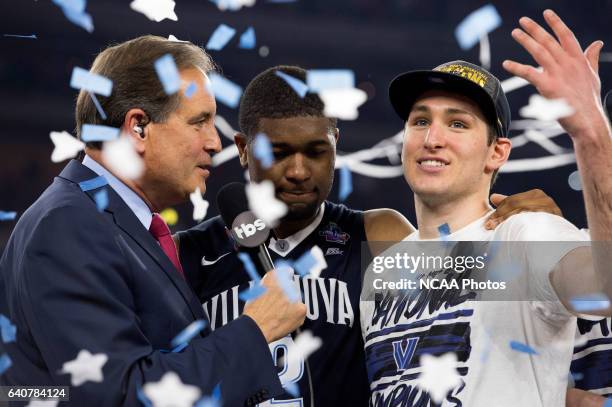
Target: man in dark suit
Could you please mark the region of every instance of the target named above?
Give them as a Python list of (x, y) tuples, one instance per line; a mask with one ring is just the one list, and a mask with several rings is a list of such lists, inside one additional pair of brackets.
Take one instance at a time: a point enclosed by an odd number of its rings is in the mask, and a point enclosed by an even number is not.
[[(162, 403), (159, 398), (192, 395), (194, 399), (211, 393), (219, 382), (225, 406), (254, 405), (283, 392), (267, 344), (295, 330), (305, 319), (305, 305), (288, 301), (271, 272), (264, 277), (265, 293), (245, 307), (243, 316), (214, 333), (204, 330), (183, 349), (176, 349), (171, 340), (193, 322), (205, 319), (201, 305), (187, 283), (167, 226), (156, 212), (187, 199), (195, 189), (205, 190), (212, 154), (220, 150), (220, 141), (214, 126), (216, 107), (205, 73), (214, 68), (211, 60), (200, 48), (188, 43), (173, 42), (148, 35), (106, 49), (95, 60), (91, 71), (113, 80), (112, 94), (99, 100), (107, 118), (103, 119), (86, 91), (80, 91), (76, 108), (77, 133), (80, 137), (83, 124), (102, 124), (121, 129), (121, 136), (130, 140), (143, 165), (143, 173), (133, 180), (108, 163), (100, 142), (88, 142), (84, 162), (72, 160), (36, 202), (22, 216), (14, 230), (0, 264), (0, 311), (16, 328), (16, 340), (5, 343), (0, 355), (10, 358), (11, 365), (0, 377), (0, 385), (71, 385), (70, 400), (73, 405), (140, 406), (139, 398), (147, 397), (154, 403)], [(178, 67), (182, 85), (179, 92), (167, 96), (153, 68), (154, 61), (169, 53)], [(185, 96), (187, 86), (197, 86), (192, 95)]]

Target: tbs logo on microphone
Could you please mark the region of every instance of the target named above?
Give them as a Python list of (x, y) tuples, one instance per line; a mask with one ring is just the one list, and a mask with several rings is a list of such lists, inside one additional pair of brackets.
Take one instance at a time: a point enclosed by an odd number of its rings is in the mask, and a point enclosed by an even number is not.
[(231, 235), (239, 245), (247, 247), (256, 247), (263, 243), (269, 238), (270, 230), (262, 220), (258, 218), (250, 211), (243, 212), (235, 218), (232, 224)]

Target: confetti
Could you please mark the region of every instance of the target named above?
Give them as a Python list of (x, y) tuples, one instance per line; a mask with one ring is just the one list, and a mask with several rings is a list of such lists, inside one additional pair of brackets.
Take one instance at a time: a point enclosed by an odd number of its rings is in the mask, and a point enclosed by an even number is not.
[(130, 8), (135, 11), (144, 14), (149, 19), (156, 22), (160, 22), (167, 18), (177, 22), (178, 18), (174, 10), (175, 6), (175, 1), (171, 0), (135, 0), (130, 3)]
[(17, 212), (13, 211), (0, 211), (0, 221), (11, 221), (15, 219), (17, 214)]
[(104, 143), (102, 153), (103, 160), (112, 172), (122, 178), (133, 179), (139, 178), (144, 170), (144, 164), (142, 159), (135, 150), (131, 140), (127, 137), (120, 137), (113, 141)]
[(93, 73), (85, 69), (78, 67), (74, 67), (72, 73), (70, 81), (70, 85), (72, 88), (86, 91), (108, 97), (112, 93), (113, 83), (111, 80), (101, 75)]
[(344, 201), (351, 193), (353, 189), (352, 180), (352, 175), (350, 170), (348, 166), (345, 165), (339, 168), (340, 175), (339, 198), (340, 201)]
[(94, 198), (97, 208), (99, 212), (103, 212), (107, 207), (109, 202), (108, 193), (107, 189), (102, 189), (94, 194)]
[(198, 222), (204, 219), (206, 216), (209, 205), (209, 202), (203, 199), (199, 186), (194, 192), (190, 194), (190, 201), (194, 207), (193, 212), (193, 220)]
[(184, 92), (184, 93), (187, 98), (191, 98), (193, 94), (197, 91), (197, 84), (194, 82), (190, 82), (188, 86), (186, 88)]
[(238, 255), (239, 258), (242, 262), (244, 266), (247, 273), (252, 281), (258, 283), (261, 279), (259, 275), (256, 270), (256, 268), (248, 254), (239, 252)]
[(180, 345), (187, 344), (203, 330), (206, 326), (206, 321), (202, 320), (196, 320), (190, 324), (183, 330), (172, 339), (171, 344), (172, 347), (175, 348)]
[(167, 208), (160, 212), (160, 215), (165, 222), (167, 224), (170, 226), (174, 226), (178, 221), (179, 217), (178, 213), (175, 209), (171, 208)]
[(93, 102), (102, 120), (106, 120), (107, 118), (107, 116), (104, 111), (102, 107), (94, 93), (89, 92), (89, 95)]
[(0, 335), (2, 339), (3, 343), (8, 343), (15, 342), (16, 336), (17, 327), (11, 323), (9, 319), (5, 315), (0, 314)]
[(329, 70), (308, 70), (306, 76), (306, 83), (311, 92), (316, 93), (320, 92), (324, 90), (344, 88), (355, 88), (355, 76), (352, 70), (342, 69), (331, 69)]
[(92, 19), (90, 15), (84, 11), (86, 6), (86, 0), (52, 0), (54, 4), (55, 4), (61, 8), (66, 18), (74, 24), (84, 29), (90, 33), (94, 30), (93, 23)]
[(180, 40), (175, 36), (171, 34), (168, 37), (168, 39), (169, 41), (185, 43), (189, 42), (190, 41)]
[(262, 167), (266, 169), (271, 167), (274, 161), (274, 157), (271, 144), (267, 136), (262, 133), (258, 133), (255, 138), (253, 145), (253, 154), (255, 158), (259, 161)]
[(287, 366), (293, 366), (298, 363), (301, 364), (301, 360), (305, 360), (312, 354), (321, 347), (322, 343), (321, 338), (313, 336), (311, 331), (305, 330), (298, 334), (295, 338), (292, 344), (289, 345), (287, 349)]
[(138, 400), (146, 407), (153, 407), (151, 401), (147, 398), (142, 389), (139, 385), (136, 390), (136, 395)]
[(328, 89), (319, 92), (319, 95), (325, 105), (324, 114), (328, 117), (333, 117), (344, 120), (354, 120), (358, 118), (358, 112), (357, 108), (367, 100), (367, 93), (361, 89), (353, 88), (341, 88), (339, 89)]
[(564, 117), (570, 116), (574, 113), (574, 109), (566, 103), (564, 99), (547, 99), (537, 93), (530, 96), (528, 105), (524, 106), (519, 110), (519, 114), (524, 117), (544, 121), (554, 121)]
[(258, 298), (260, 296), (266, 292), (266, 288), (260, 285), (255, 285), (239, 293), (239, 298), (244, 302), (251, 301)]
[(219, 10), (223, 11), (227, 10), (234, 11), (240, 10), (243, 6), (247, 7), (251, 7), (255, 4), (255, 0), (212, 0), (210, 1), (216, 4)]
[(35, 398), (30, 400), (30, 402), (25, 406), (28, 407), (56, 407), (59, 403), (59, 399), (55, 399), (55, 400), (51, 399), (49, 400), (37, 399)]
[(609, 397), (604, 399), (606, 400), (602, 407), (612, 407), (612, 398)]
[(304, 98), (309, 89), (307, 85), (302, 81), (281, 71), (275, 71), (275, 75), (283, 79), (296, 93), (300, 98)]
[(294, 274), (292, 269), (283, 268), (281, 269), (276, 269), (275, 271), (278, 283), (281, 288), (287, 297), (289, 301), (293, 303), (298, 301), (301, 299), (301, 295), (294, 282), (293, 277)]
[(215, 386), (210, 396), (206, 396), (197, 402), (194, 407), (221, 407), (222, 405), (221, 392), (220, 383)]
[(181, 78), (177, 67), (171, 54), (166, 54), (154, 62), (154, 66), (158, 77), (167, 95), (171, 95), (180, 90), (181, 84)]
[(71, 374), (71, 386), (79, 386), (88, 381), (100, 383), (104, 380), (102, 369), (108, 360), (108, 356), (102, 353), (96, 354), (92, 354), (87, 350), (81, 350), (75, 359), (64, 363), (60, 372), (64, 374)]
[(118, 138), (121, 131), (117, 128), (101, 125), (83, 124), (81, 131), (81, 140), (86, 143), (88, 142), (101, 141), (109, 141), (114, 140)]
[(86, 192), (90, 190), (96, 189), (108, 184), (108, 183), (105, 177), (101, 176), (97, 176), (97, 177), (84, 181), (80, 182), (79, 185), (80, 189), (84, 192)]
[(417, 380), (417, 386), (424, 391), (428, 392), (432, 400), (436, 403), (441, 403), (449, 391), (450, 391), (461, 383), (460, 377), (457, 371), (457, 357), (455, 353), (447, 353), (438, 357), (429, 354), (425, 354), (421, 356), (419, 361), (422, 371)]
[(286, 391), (294, 397), (300, 397), (300, 395), (299, 386), (294, 382), (290, 382), (292, 383), (287, 383), (283, 384), (283, 387), (285, 391)]
[(84, 149), (86, 143), (84, 143), (65, 131), (59, 132), (52, 131), (49, 135), (54, 145), (54, 149), (51, 156), (51, 162), (57, 163), (73, 157), (80, 151)]
[(235, 34), (236, 30), (229, 26), (224, 24), (220, 24), (215, 30), (212, 34), (207, 43), (205, 47), (208, 50), (213, 50), (217, 51), (222, 50)]
[(603, 310), (610, 308), (610, 300), (605, 294), (601, 293), (594, 293), (581, 296), (576, 296), (569, 300), (573, 308), (577, 312), (585, 312)]
[(286, 205), (275, 197), (275, 188), (273, 183), (269, 180), (265, 180), (260, 183), (251, 182), (246, 185), (246, 192), (249, 203), (250, 210), (267, 225), (272, 228), (276, 226), (281, 218), (287, 213), (288, 209)]
[(12, 366), (12, 361), (8, 354), (4, 353), (1, 357), (0, 355), (0, 376), (7, 370)]
[(511, 342), (510, 340), (510, 348), (516, 351), (534, 355), (538, 354), (539, 353), (526, 344), (516, 341), (512, 340)]
[(37, 37), (35, 34), (29, 35), (23, 35), (7, 34), (3, 34), (4, 37), (20, 38), (27, 39), (37, 39)]
[(471, 48), (479, 42), (481, 38), (494, 30), (501, 25), (501, 18), (497, 10), (492, 4), (488, 4), (474, 11), (464, 18), (458, 25), (455, 30), (455, 36), (462, 50), (467, 50)]
[(255, 32), (253, 27), (249, 27), (240, 37), (239, 43), (238, 47), (242, 49), (254, 49), (256, 45), (256, 37)]
[(310, 251), (302, 255), (293, 265), (296, 271), (303, 277), (309, 276), (314, 278), (318, 278), (322, 270), (327, 268), (327, 263), (324, 256), (323, 251), (317, 246), (313, 246)]
[(196, 386), (184, 384), (175, 372), (168, 372), (164, 374), (159, 382), (146, 383), (143, 387), (143, 394), (151, 401), (154, 406), (191, 407), (195, 401), (199, 399), (201, 395), (200, 389)]
[(210, 89), (216, 99), (231, 108), (237, 108), (242, 92), (242, 88), (238, 85), (216, 73), (213, 72), (209, 74), (210, 84)]
[(450, 226), (447, 224), (449, 223), (445, 223), (439, 226), (438, 227), (438, 231), (441, 238), (442, 239), (446, 239), (451, 233)]
[(581, 191), (582, 189), (581, 180), (579, 171), (576, 170), (571, 173), (568, 178), (568, 183), (571, 188), (576, 191)]

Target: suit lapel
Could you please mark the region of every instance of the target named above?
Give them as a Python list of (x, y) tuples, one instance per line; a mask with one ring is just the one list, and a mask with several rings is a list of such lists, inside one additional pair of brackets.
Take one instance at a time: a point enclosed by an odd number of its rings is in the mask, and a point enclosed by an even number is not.
[[(188, 305), (195, 319), (203, 319), (205, 318), (202, 308), (193, 292), (185, 280), (171, 262), (152, 235), (144, 227), (133, 212), (115, 191), (111, 187), (107, 185), (108, 195), (108, 205), (105, 211), (112, 214), (115, 224), (134, 240), (160, 267), (181, 294)], [(71, 160), (59, 176), (72, 182), (77, 183), (96, 177), (97, 174), (76, 160)], [(93, 195), (100, 189), (93, 189), (85, 193), (93, 200)]]

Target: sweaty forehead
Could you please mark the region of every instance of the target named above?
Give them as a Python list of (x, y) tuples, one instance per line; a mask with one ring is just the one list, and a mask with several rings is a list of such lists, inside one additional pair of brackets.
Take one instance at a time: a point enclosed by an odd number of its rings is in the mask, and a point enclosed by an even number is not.
[(301, 117), (279, 118), (260, 118), (258, 125), (258, 131), (266, 134), (271, 143), (284, 143), (294, 145), (300, 145), (320, 141), (328, 141), (330, 133), (329, 127), (331, 122), (326, 117), (309, 116)]

